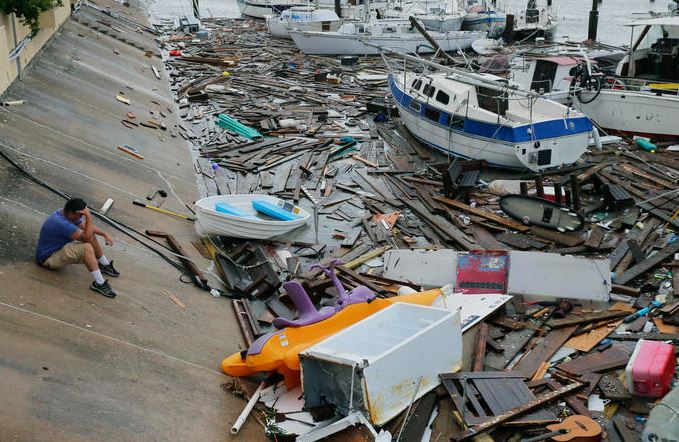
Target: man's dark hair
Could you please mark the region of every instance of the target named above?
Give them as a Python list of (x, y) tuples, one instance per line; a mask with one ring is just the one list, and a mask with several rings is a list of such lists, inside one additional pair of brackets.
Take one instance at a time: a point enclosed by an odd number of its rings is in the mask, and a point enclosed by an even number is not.
[(83, 199), (77, 198), (72, 198), (67, 201), (64, 206), (63, 211), (66, 212), (77, 212), (85, 209), (86, 208), (86, 204)]

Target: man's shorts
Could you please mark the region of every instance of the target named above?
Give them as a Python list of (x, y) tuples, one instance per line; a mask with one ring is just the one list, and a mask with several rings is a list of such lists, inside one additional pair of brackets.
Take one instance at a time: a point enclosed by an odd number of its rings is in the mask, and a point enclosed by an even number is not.
[(70, 264), (84, 263), (84, 258), (86, 243), (78, 242), (74, 241), (69, 243), (54, 253), (42, 263), (44, 267), (55, 270), (62, 268)]

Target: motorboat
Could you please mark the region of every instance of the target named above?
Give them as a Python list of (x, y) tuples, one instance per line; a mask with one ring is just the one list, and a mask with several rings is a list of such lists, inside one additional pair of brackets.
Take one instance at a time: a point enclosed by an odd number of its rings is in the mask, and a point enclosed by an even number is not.
[(679, 16), (671, 15), (635, 21), (628, 24), (633, 29), (642, 28), (637, 38), (632, 40), (627, 52), (614, 67), (613, 72), (608, 72), (600, 66), (600, 59), (582, 51), (580, 55), (535, 57), (521, 63), (525, 68), (512, 68), (514, 80), (526, 88), (542, 93), (545, 97), (565, 103), (571, 102), (578, 109), (590, 117), (596, 125), (613, 135), (639, 135), (655, 138), (679, 138), (679, 127), (674, 122), (679, 121)]
[(515, 16), (514, 26), (513, 31), (515, 40), (523, 40), (532, 39), (538, 37), (545, 37), (550, 36), (558, 24), (558, 22), (552, 15), (548, 8), (544, 8), (538, 9), (537, 4), (537, 0), (529, 0), (526, 9), (519, 11)]
[(430, 147), (466, 159), (485, 160), (489, 165), (513, 169), (527, 169), (537, 172), (572, 164), (579, 159), (586, 150), (593, 127), (588, 117), (576, 110), (523, 89), (506, 79), (489, 74), (472, 73), (438, 65), (419, 58), (401, 54), (401, 56), (435, 67), (438, 71), (430, 74), (407, 71), (390, 74), (389, 86), (404, 125), (419, 140)]
[(498, 38), (503, 34), (506, 27), (506, 13), (490, 7), (484, 1), (481, 5), (477, 4), (469, 7), (464, 17), (462, 29), (467, 30), (480, 31), (485, 32), (489, 38)]
[[(373, 11), (369, 21), (343, 23), (336, 31), (326, 32), (294, 29), (290, 31), (290, 35), (298, 48), (305, 54), (316, 55), (379, 55), (379, 47), (397, 50), (409, 53), (432, 53), (436, 51), (422, 34), (416, 30), (408, 20), (398, 19), (376, 19)], [(469, 49), (474, 41), (486, 37), (482, 32), (464, 31), (440, 32), (432, 31), (427, 33), (433, 38), (443, 51), (456, 51)]]
[(285, 9), (297, 6), (305, 6), (305, 3), (298, 0), (236, 0), (241, 13), (242, 14), (250, 17), (263, 19), (268, 15), (275, 15), (285, 10)]
[(340, 18), (333, 10), (317, 8), (308, 6), (295, 6), (286, 9), (277, 15), (265, 15), (268, 31), (273, 37), (290, 39), (289, 29), (295, 28), (318, 31), (331, 31), (335, 30), (340, 26), (341, 22)]
[(310, 213), (295, 205), (273, 196), (257, 194), (237, 194), (235, 195), (223, 195), (208, 197), (196, 201), (196, 217), (195, 228), (198, 234), (202, 236), (216, 235), (240, 238), (257, 239), (265, 239), (284, 234), (306, 224), (311, 217)]

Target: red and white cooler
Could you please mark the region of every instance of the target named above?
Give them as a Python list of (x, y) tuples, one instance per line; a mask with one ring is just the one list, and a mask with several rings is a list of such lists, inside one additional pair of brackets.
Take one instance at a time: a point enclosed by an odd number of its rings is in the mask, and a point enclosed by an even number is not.
[(650, 397), (662, 397), (669, 391), (674, 374), (676, 361), (673, 345), (661, 342), (640, 339), (637, 344), (629, 362), (626, 367), (626, 380), (628, 390), (634, 395)]

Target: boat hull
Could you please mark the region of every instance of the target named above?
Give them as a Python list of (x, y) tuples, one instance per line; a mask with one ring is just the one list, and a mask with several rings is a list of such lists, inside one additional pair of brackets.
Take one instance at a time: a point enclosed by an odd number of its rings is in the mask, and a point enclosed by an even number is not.
[(466, 30), (479, 31), (485, 32), (489, 38), (497, 38), (503, 34), (506, 26), (506, 15), (493, 12), (481, 12), (477, 13), (471, 13), (466, 15), (463, 22), (462, 29)]
[(304, 6), (301, 3), (289, 0), (273, 0), (268, 2), (245, 0), (237, 0), (237, 3), (242, 15), (248, 16), (250, 17), (264, 19), (266, 15), (274, 15), (274, 6), (284, 7), (289, 6)]
[[(456, 129), (428, 119), (412, 109), (409, 103), (412, 98), (400, 90), (392, 75), (389, 81), (392, 94), (398, 107), (401, 118), (407, 129), (419, 140), (430, 147), (466, 159), (484, 160), (489, 164), (497, 167), (522, 170), (528, 169), (537, 172), (571, 164), (578, 160), (586, 150), (592, 126), (587, 117), (580, 117), (567, 120), (562, 119), (531, 124), (512, 129), (512, 132), (525, 134), (522, 138), (501, 139), (503, 132), (501, 126), (465, 119), (464, 126)], [(525, 132), (530, 129), (535, 134), (527, 137)], [(550, 158), (547, 163), (543, 158)]]
[(290, 32), (292, 28), (307, 31), (315, 31), (322, 32), (324, 27), (325, 27), (332, 31), (336, 30), (343, 23), (339, 20), (333, 21), (307, 21), (293, 22), (285, 21), (272, 17), (267, 17), (267, 27), (270, 34), (276, 38), (287, 39), (291, 39)]
[[(289, 221), (283, 221), (262, 217), (257, 219), (256, 212), (252, 207), (252, 200), (263, 200), (276, 205), (283, 200), (266, 195), (252, 194), (254, 195), (224, 195), (204, 198), (196, 202), (196, 217), (195, 228), (197, 233), (202, 236), (216, 235), (240, 238), (257, 239), (267, 239), (284, 234), (306, 224), (311, 216), (308, 212), (295, 206), (300, 219)], [(221, 213), (215, 210), (215, 205), (221, 202), (228, 204), (250, 214), (251, 218)]]
[[(365, 43), (396, 50), (411, 53), (431, 53), (435, 51), (424, 38), (418, 34), (407, 35), (405, 39), (401, 36), (369, 35), (360, 36), (351, 34), (344, 34), (324, 32), (309, 32), (293, 30), (289, 33), (301, 52), (311, 55), (379, 55), (379, 49)], [(469, 49), (474, 41), (484, 37), (482, 33), (457, 31), (456, 33), (442, 34), (433, 37), (445, 52)]]
[(500, 206), (504, 213), (516, 220), (523, 223), (560, 231), (581, 231), (584, 225), (584, 218), (578, 213), (570, 208), (541, 198), (524, 195), (506, 195), (500, 199)]
[[(590, 103), (583, 103), (575, 96), (573, 102), (576, 107), (591, 118), (596, 124), (610, 132), (626, 134), (646, 134), (655, 137), (674, 138), (679, 137), (679, 127), (676, 123), (679, 119), (679, 96), (661, 95), (623, 90), (602, 90), (598, 97)], [(583, 95), (584, 100), (588, 99), (588, 95)]]

